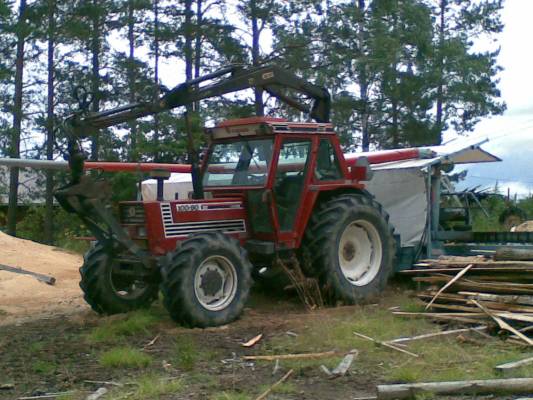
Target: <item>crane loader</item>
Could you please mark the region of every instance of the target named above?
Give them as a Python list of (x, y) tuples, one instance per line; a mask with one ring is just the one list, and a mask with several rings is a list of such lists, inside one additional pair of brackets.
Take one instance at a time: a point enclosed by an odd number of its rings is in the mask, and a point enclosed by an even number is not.
[[(309, 83), (287, 71), (274, 66), (247, 68), (231, 66), (214, 73), (181, 84), (153, 103), (139, 103), (91, 114), (85, 106), (64, 122), (69, 141), (70, 183), (54, 194), (62, 207), (80, 217), (97, 240), (86, 254), (81, 269), (81, 286), (86, 300), (96, 312), (109, 314), (125, 312), (150, 305), (162, 290), (165, 308), (176, 322), (193, 327), (205, 327), (226, 324), (238, 318), (249, 295), (253, 265), (295, 254), (308, 257), (307, 273), (330, 287), (337, 298), (348, 303), (364, 302), (381, 291), (392, 271), (396, 250), (393, 230), (383, 209), (365, 189), (364, 182), (372, 177), (366, 158), (345, 159), (337, 136), (329, 121), (330, 97), (326, 89)], [(119, 203), (119, 217), (115, 217), (107, 204), (108, 191), (105, 182), (94, 180), (87, 174), (81, 141), (100, 129), (246, 88), (261, 88), (291, 107), (308, 114), (315, 122), (290, 122), (282, 118), (254, 117), (225, 121), (207, 130), (209, 146), (201, 163), (192, 166), (194, 193), (193, 199), (163, 199), (163, 185), (170, 171), (164, 168), (152, 168), (151, 175), (158, 180), (158, 195), (155, 201), (128, 201)], [(288, 96), (286, 88), (312, 99), (311, 108), (300, 99)]]

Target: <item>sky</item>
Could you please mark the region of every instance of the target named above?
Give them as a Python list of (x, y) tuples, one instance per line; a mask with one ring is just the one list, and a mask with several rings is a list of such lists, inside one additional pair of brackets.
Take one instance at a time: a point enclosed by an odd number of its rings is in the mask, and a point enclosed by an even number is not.
[[(502, 47), (497, 61), (504, 70), (499, 74), (502, 99), (507, 103), (507, 109), (502, 116), (484, 118), (467, 138), (458, 136), (452, 132), (447, 132), (444, 136), (444, 140), (457, 140), (490, 139), (483, 147), (503, 160), (503, 162), (471, 165), (467, 167), (469, 171), (466, 181), (461, 184), (460, 189), (478, 186), (493, 188), (497, 182), (500, 189), (506, 193), (508, 187), (511, 193), (526, 196), (533, 192), (533, 163), (529, 158), (529, 150), (533, 151), (533, 54), (530, 50), (528, 40), (533, 40), (533, 23), (531, 19), (533, 12), (533, 0), (505, 0), (502, 16), (504, 27), (503, 32), (498, 35), (496, 46)], [(175, 59), (163, 60), (160, 68), (162, 81), (168, 88), (182, 82), (184, 73), (183, 63)], [(476, 48), (480, 50), (494, 49), (494, 42), (476, 42)], [(117, 38), (111, 39), (117, 48), (126, 47), (126, 42)], [(267, 35), (263, 35), (263, 45), (267, 51), (271, 43)], [(140, 49), (139, 54), (144, 52)]]
[[(505, 193), (509, 187), (512, 194), (516, 193), (520, 196), (528, 195), (533, 192), (533, 113), (533, 54), (529, 40), (533, 40), (533, 0), (506, 0), (502, 15), (504, 29), (498, 38), (498, 43), (501, 47), (498, 62), (504, 69), (500, 74), (500, 87), (503, 99), (507, 104), (507, 109), (502, 116), (486, 118), (477, 125), (475, 131), (468, 137), (477, 138), (488, 138), (489, 142), (482, 147), (504, 160), (500, 163), (482, 164), (468, 167), (468, 177), (463, 187), (472, 187), (477, 185), (494, 187), (496, 183)], [(445, 136), (449, 139), (453, 137), (453, 133), (449, 133)]]

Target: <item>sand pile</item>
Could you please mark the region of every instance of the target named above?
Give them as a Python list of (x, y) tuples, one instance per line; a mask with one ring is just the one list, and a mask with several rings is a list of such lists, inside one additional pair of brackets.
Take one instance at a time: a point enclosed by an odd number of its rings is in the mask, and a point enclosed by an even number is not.
[(43, 245), (27, 240), (15, 238), (0, 232), (0, 264), (22, 268), (30, 271), (53, 276), (57, 280), (53, 286), (37, 281), (34, 277), (0, 270), (0, 324), (9, 323), (23, 319), (44, 317), (61, 313), (71, 313), (86, 307), (79, 286), (79, 274), (78, 270), (82, 263), (82, 256), (66, 252), (55, 247)]
[(519, 232), (533, 232), (533, 221), (529, 220), (531, 221), (527, 221), (515, 227), (512, 231)]

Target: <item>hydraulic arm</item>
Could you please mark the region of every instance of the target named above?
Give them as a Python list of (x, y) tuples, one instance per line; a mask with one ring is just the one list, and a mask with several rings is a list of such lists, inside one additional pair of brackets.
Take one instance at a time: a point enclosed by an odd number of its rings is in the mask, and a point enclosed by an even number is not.
[[(330, 95), (326, 89), (307, 82), (286, 70), (273, 66), (254, 67), (246, 69), (241, 66), (232, 65), (198, 78), (184, 82), (172, 89), (155, 102), (136, 103), (97, 113), (89, 113), (87, 98), (80, 102), (80, 110), (65, 120), (65, 129), (68, 140), (69, 164), (71, 172), (71, 182), (66, 186), (58, 190), (55, 195), (61, 206), (70, 212), (77, 214), (105, 248), (108, 253), (121, 252), (125, 250), (136, 257), (140, 264), (150, 269), (153, 260), (132, 241), (105, 204), (107, 190), (104, 182), (92, 180), (89, 176), (84, 175), (85, 157), (81, 147), (80, 140), (89, 136), (98, 130), (200, 101), (207, 98), (215, 97), (249, 88), (260, 88), (297, 110), (308, 113), (310, 117), (318, 122), (329, 122), (330, 106)], [(288, 88), (312, 99), (312, 103), (310, 107), (300, 100), (289, 96), (284, 91)], [(196, 193), (202, 192), (197, 190), (198, 170), (193, 153), (189, 150), (192, 163), (191, 171)]]

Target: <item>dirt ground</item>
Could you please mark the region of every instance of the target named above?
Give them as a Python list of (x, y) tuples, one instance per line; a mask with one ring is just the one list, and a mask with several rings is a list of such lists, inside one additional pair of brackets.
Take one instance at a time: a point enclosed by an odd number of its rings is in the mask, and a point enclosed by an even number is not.
[(33, 319), (37, 316), (44, 317), (69, 314), (87, 308), (83, 300), (79, 286), (79, 274), (78, 269), (82, 263), (82, 257), (77, 254), (67, 252), (55, 247), (43, 245), (27, 240), (15, 238), (0, 232), (0, 264), (22, 268), (30, 271), (55, 277), (56, 281), (55, 285), (48, 285), (38, 281), (34, 277), (0, 270), (0, 325), (16, 323)]
[[(21, 267), (37, 272), (52, 275), (58, 280), (55, 286), (49, 286), (31, 277), (0, 271), (0, 399), (17, 399), (23, 396), (37, 396), (47, 393), (67, 393), (61, 400), (85, 400), (87, 395), (104, 386), (111, 391), (100, 400), (186, 399), (193, 400), (253, 400), (291, 369), (295, 371), (289, 380), (266, 398), (272, 400), (354, 399), (375, 396), (376, 384), (418, 380), (424, 380), (427, 367), (443, 370), (439, 378), (472, 379), (490, 375), (493, 366), (500, 358), (491, 359), (487, 372), (480, 372), (478, 366), (493, 353), (501, 353), (501, 359), (523, 357), (519, 351), (510, 353), (496, 338), (480, 345), (479, 338), (465, 345), (452, 338), (412, 348), (426, 358), (425, 363), (355, 339), (352, 331), (366, 332), (382, 340), (402, 334), (414, 335), (437, 329), (429, 322), (396, 321), (388, 309), (409, 300), (407, 288), (392, 285), (377, 303), (361, 307), (343, 307), (306, 311), (295, 297), (267, 291), (255, 291), (241, 319), (229, 325), (206, 329), (188, 329), (178, 326), (170, 319), (159, 301), (149, 310), (108, 317), (98, 316), (84, 304), (78, 284), (81, 257), (55, 248), (9, 237), (0, 233), (0, 263)], [(332, 370), (343, 357), (305, 362), (281, 362), (277, 370), (274, 362), (251, 362), (243, 359), (243, 355), (278, 354), (334, 350), (345, 352), (357, 347), (360, 354), (345, 376), (331, 379), (320, 368), (322, 363)], [(111, 365), (104, 356), (124, 348), (136, 351), (149, 360), (141, 366)], [(260, 333), (264, 335), (254, 348), (244, 348), (242, 344)], [(516, 399), (520, 397), (490, 396), (458, 397), (453, 399)], [(453, 371), (460, 364), (466, 373)]]

